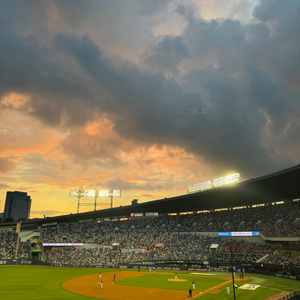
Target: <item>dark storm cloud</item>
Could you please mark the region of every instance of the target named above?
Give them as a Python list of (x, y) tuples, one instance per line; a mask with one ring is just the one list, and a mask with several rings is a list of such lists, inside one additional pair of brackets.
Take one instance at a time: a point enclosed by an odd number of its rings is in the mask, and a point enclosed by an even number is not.
[[(290, 125), (290, 119), (298, 114), (297, 108), (300, 102), (299, 94), (292, 89), (286, 79), (278, 78), (278, 71), (274, 72), (274, 66), (278, 65), (278, 60), (297, 64), (300, 56), (299, 37), (294, 36), (293, 29), (290, 33), (284, 22), (278, 22), (279, 16), (275, 27), (286, 34), (284, 41), (293, 41), (281, 45), (281, 39), (276, 38), (276, 28), (272, 34), (268, 24), (255, 24), (243, 25), (238, 21), (229, 20), (209, 21), (191, 19), (187, 28), (182, 36), (190, 56), (196, 61), (211, 61), (211, 66), (201, 70), (192, 70), (186, 76), (184, 85), (186, 89), (198, 91), (203, 94), (204, 104), (211, 110), (204, 125), (201, 129), (205, 132), (198, 135), (203, 142), (191, 144), (195, 152), (201, 153), (212, 162), (218, 163), (229, 166), (235, 166), (249, 176), (256, 172), (263, 174), (293, 164), (291, 158), (278, 155), (275, 148), (268, 148), (264, 142), (264, 136), (263, 132), (267, 127), (274, 140), (281, 134), (287, 134), (286, 130)], [(283, 47), (285, 51), (274, 55), (273, 52)], [(295, 28), (299, 28), (299, 19), (293, 21)], [(263, 1), (263, 5), (273, 6), (270, 1)], [(256, 7), (256, 15), (260, 8)], [(288, 55), (292, 52), (298, 55)], [(247, 171), (243, 168), (247, 164)], [(286, 36), (293, 35), (291, 39)]]
[(128, 6), (132, 9), (132, 13), (139, 13), (143, 15), (152, 15), (158, 12), (166, 7), (171, 0), (152, 1), (150, 0), (135, 0), (126, 2), (122, 0), (107, 1), (105, 0), (89, 0), (88, 2), (80, 0), (53, 0), (53, 1), (57, 7), (59, 12), (68, 22), (77, 27), (79, 24), (91, 15), (95, 13), (95, 11), (99, 12), (100, 10), (107, 11), (113, 10), (124, 11), (128, 10)]
[(177, 67), (180, 62), (187, 56), (187, 51), (186, 47), (183, 43), (181, 37), (175, 36), (177, 37), (166, 36), (163, 40), (158, 42), (150, 47), (146, 49), (142, 57), (142, 60), (148, 70), (152, 70), (155, 72), (166, 72), (164, 71), (175, 73), (178, 71)]
[(47, 8), (50, 1), (44, 0), (32, 0), (28, 1), (16, 0), (11, 0), (7, 1), (0, 1), (0, 18), (5, 22), (9, 22), (14, 29), (17, 29), (23, 33), (25, 28), (31, 27), (32, 28), (37, 27), (40, 31), (44, 32), (44, 26), (45, 22), (48, 18)]
[(185, 137), (192, 152), (200, 153), (216, 168), (221, 168), (225, 166), (227, 169), (233, 166), (238, 170), (243, 170), (244, 173), (243, 167), (247, 164), (247, 172), (251, 173), (263, 166), (265, 168), (270, 168), (272, 158), (268, 157), (267, 151), (260, 145), (259, 139), (261, 127), (266, 123), (263, 116), (259, 114), (242, 92), (235, 88), (238, 84), (237, 80), (224, 77), (220, 74), (218, 69), (211, 68), (211, 70), (204, 70), (189, 73), (186, 79), (190, 85), (201, 83), (202, 89), (209, 93), (208, 103), (209, 113), (201, 117), (201, 122), (198, 122), (199, 126), (193, 124), (194, 130), (187, 131)]
[(165, 8), (171, 1), (172, 0), (151, 1), (153, 0), (136, 0), (137, 4), (141, 13), (145, 15), (151, 15), (156, 13)]
[[(44, 44), (40, 44), (33, 35), (25, 38), (17, 34), (5, 23), (0, 21), (1, 30), (0, 33), (0, 42), (1, 46), (0, 59), (0, 96), (4, 96), (10, 92), (30, 94), (30, 101), (19, 107), (19, 110), (35, 117), (52, 126), (58, 126), (63, 123), (67, 123), (71, 126), (84, 124), (89, 117), (94, 115), (95, 107), (93, 103), (94, 96), (90, 81), (84, 74), (77, 73), (69, 67), (67, 68), (59, 54)], [(84, 103), (81, 99), (85, 99)]]
[(77, 0), (53, 0), (58, 12), (65, 21), (73, 26), (77, 27), (76, 28), (80, 27), (81, 23), (86, 20), (89, 16), (95, 12), (95, 10), (98, 11), (102, 9), (102, 5), (103, 7), (107, 1), (91, 0), (87, 1)]
[(142, 71), (134, 65), (125, 64), (118, 68), (114, 67), (111, 62), (103, 57), (101, 52), (91, 39), (86, 36), (80, 37), (60, 34), (54, 41), (54, 45), (56, 49), (63, 52), (67, 55), (72, 55), (86, 73), (87, 73), (95, 80), (98, 87), (111, 95), (110, 99), (99, 98), (97, 103), (106, 111), (116, 115), (115, 124), (115, 129), (123, 136), (130, 139), (134, 139), (144, 143), (162, 143), (168, 139), (169, 131), (173, 125), (167, 121), (172, 121), (176, 117), (177, 107), (185, 103), (180, 86), (174, 80), (167, 80), (160, 74), (150, 74)]
[(289, 82), (294, 87), (300, 91), (299, 87), (300, 83), (300, 22), (300, 2), (296, 0), (282, 1), (278, 0), (268, 1), (263, 0), (253, 11), (253, 16), (263, 23), (267, 25), (271, 28), (272, 36), (267, 40), (268, 52), (268, 56), (265, 56), (265, 65), (280, 78)]
[[(61, 125), (63, 117), (74, 125), (79, 126), (106, 112), (114, 124), (114, 131), (124, 138), (138, 144), (178, 146), (202, 158), (205, 162), (214, 166), (215, 170), (235, 169), (249, 176), (265, 174), (296, 163), (290, 156), (281, 156), (277, 151), (276, 135), (286, 135), (297, 140), (295, 133), (300, 123), (289, 125), (290, 119), (298, 120), (299, 94), (292, 89), (299, 81), (299, 35), (299, 1), (289, 1), (281, 6), (282, 10), (275, 9), (272, 1), (262, 1), (253, 13), (257, 23), (242, 24), (233, 20), (209, 20), (197, 19), (183, 7), (177, 9), (189, 24), (181, 36), (174, 37), (166, 36), (147, 50), (143, 57), (146, 69), (127, 63), (116, 65), (108, 58), (90, 36), (62, 33), (57, 34), (51, 45), (38, 42), (35, 36), (23, 37), (13, 30), (7, 22), (1, 20), (0, 35), (1, 49), (0, 56), (1, 76), (0, 91), (2, 95), (12, 91), (33, 94), (28, 107), (23, 107), (24, 111), (53, 126)], [(167, 80), (160, 72), (178, 73), (179, 64), (184, 70), (186, 61), (192, 62), (188, 72), (175, 81), (170, 75)], [(198, 115), (178, 114), (178, 107), (198, 107)], [(139, 185), (129, 182), (117, 182), (125, 187), (138, 189)], [(144, 7), (149, 13), (158, 9), (148, 2)], [(76, 1), (72, 13), (78, 13), (82, 1)], [(201, 115), (202, 107), (209, 109), (209, 114)], [(266, 143), (267, 135), (271, 135), (272, 144)], [(68, 10), (57, 2), (63, 12)], [(110, 187), (114, 182), (107, 182)]]
[(146, 0), (132, 0), (128, 1), (120, 0), (107, 1), (103, 0), (96, 0), (86, 1), (78, 0), (74, 1), (70, 0), (59, 0), (54, 2), (54, 6), (63, 22), (63, 30), (61, 32), (75, 33), (82, 35), (88, 32), (93, 38), (97, 45), (107, 52), (109, 56), (118, 54), (121, 57), (133, 60), (154, 40), (152, 26), (156, 26), (159, 22), (163, 22), (165, 18), (164, 12), (168, 5), (173, 0), (150, 1)]

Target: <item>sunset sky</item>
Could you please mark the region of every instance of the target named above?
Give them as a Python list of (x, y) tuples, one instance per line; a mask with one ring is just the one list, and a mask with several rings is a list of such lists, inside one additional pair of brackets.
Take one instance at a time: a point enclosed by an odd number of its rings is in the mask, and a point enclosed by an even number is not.
[[(115, 206), (129, 205), (133, 199), (138, 199), (139, 203), (184, 194), (186, 186), (239, 172), (243, 181), (300, 164), (300, 0), (294, 0), (87, 0), (0, 0), (0, 213), (4, 210), (6, 191), (26, 191), (32, 198), (31, 218), (72, 213), (77, 211), (77, 199), (69, 197), (69, 189), (122, 189), (122, 197), (113, 199)], [(81, 211), (87, 211), (88, 207), (82, 207)]]

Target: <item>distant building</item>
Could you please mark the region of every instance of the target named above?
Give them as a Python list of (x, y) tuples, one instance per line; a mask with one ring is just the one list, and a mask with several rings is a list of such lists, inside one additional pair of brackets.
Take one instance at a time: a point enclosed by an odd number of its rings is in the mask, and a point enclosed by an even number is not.
[(16, 221), (20, 219), (24, 219), (28, 220), (30, 215), (31, 203), (31, 198), (24, 192), (20, 192), (16, 191), (14, 192), (7, 192), (5, 204), (4, 214), (3, 217), (3, 221), (8, 218), (11, 217)]
[(132, 205), (138, 205), (138, 199), (133, 199), (132, 201)]

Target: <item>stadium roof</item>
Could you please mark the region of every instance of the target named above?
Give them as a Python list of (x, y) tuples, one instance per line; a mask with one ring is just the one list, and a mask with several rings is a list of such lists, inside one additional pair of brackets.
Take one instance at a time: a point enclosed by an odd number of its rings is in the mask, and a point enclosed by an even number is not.
[[(300, 164), (293, 167), (274, 173), (268, 175), (234, 184), (206, 191), (158, 200), (151, 201), (135, 205), (122, 206), (114, 208), (94, 211), (90, 212), (53, 217), (48, 218), (24, 221), (24, 225), (26, 224), (39, 223), (64, 222), (68, 223), (83, 220), (101, 218), (106, 218), (127, 217), (132, 213), (158, 212), (161, 213), (175, 213), (218, 209), (232, 207), (248, 206), (260, 204), (300, 198)], [(7, 225), (10, 223), (1, 223), (0, 226)]]

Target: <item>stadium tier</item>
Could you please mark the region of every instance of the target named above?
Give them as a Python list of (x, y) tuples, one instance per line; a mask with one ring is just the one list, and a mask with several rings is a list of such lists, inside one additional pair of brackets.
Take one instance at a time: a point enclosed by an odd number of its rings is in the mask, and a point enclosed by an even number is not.
[[(257, 230), (267, 238), (292, 237), (288, 247), (294, 247), (295, 251), (299, 250), (299, 244), (292, 239), (300, 236), (299, 224), (294, 222), (300, 214), (300, 201), (294, 201), (283, 204), (253, 208), (211, 212), (173, 216), (154, 217), (116, 221), (90, 222), (83, 224), (64, 224), (57, 225), (53, 228), (42, 228), (36, 233), (43, 242), (46, 261), (50, 263), (85, 265), (93, 264), (98, 265), (115, 265), (137, 261), (148, 260), (176, 260), (209, 261), (220, 261), (229, 262), (231, 250), (236, 262), (269, 262), (284, 263), (288, 265), (300, 267), (300, 261), (299, 256), (281, 256), (277, 250), (278, 244), (270, 244), (267, 239), (263, 245), (248, 238), (231, 239), (223, 237), (218, 237), (218, 232), (231, 231), (247, 232)], [(14, 257), (16, 244), (16, 234), (9, 231), (0, 233), (1, 242), (0, 259), (8, 259)], [(31, 254), (30, 247), (32, 240), (26, 241), (26, 234), (21, 245), (20, 256), (29, 258)], [(211, 245), (217, 245), (217, 249), (212, 249)]]

